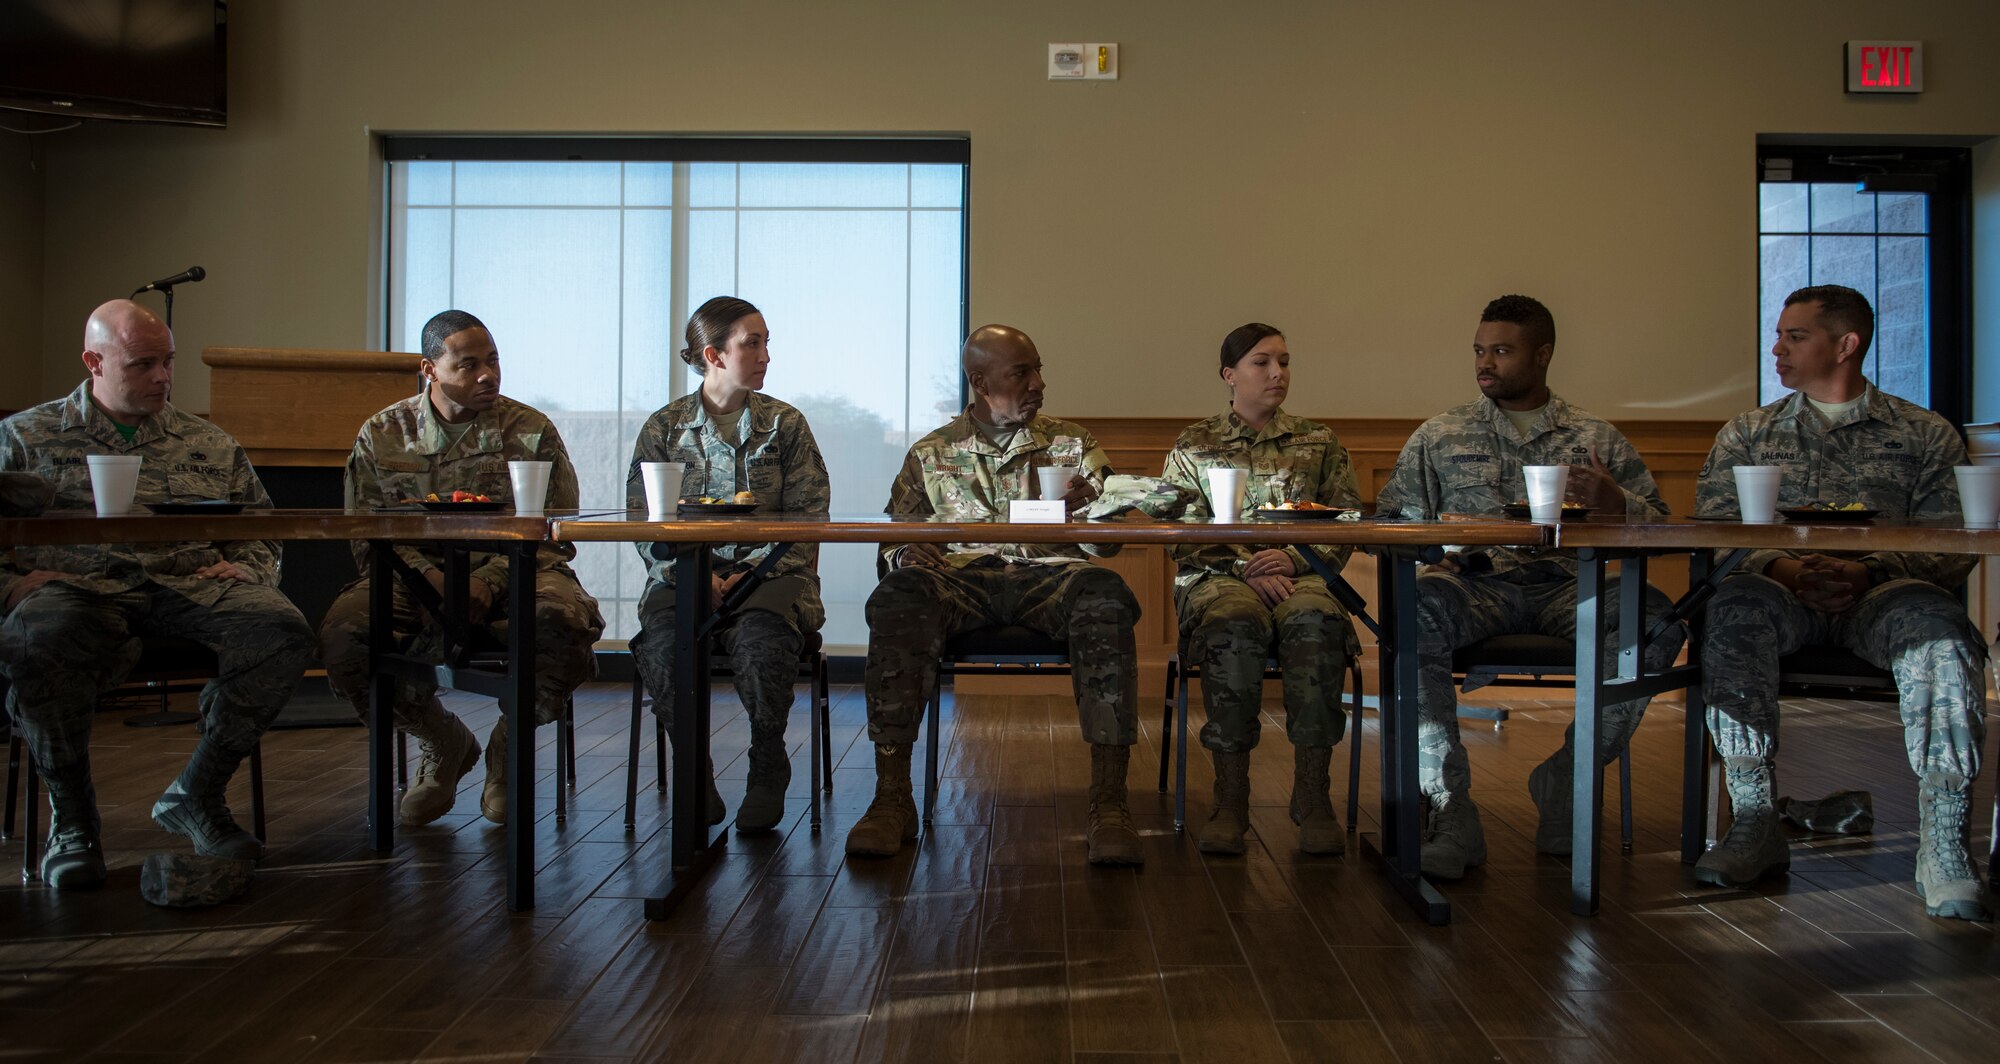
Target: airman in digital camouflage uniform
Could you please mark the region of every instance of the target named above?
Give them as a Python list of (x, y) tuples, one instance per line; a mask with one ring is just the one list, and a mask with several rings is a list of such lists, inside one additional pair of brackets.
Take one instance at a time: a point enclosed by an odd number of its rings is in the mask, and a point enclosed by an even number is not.
[[(1407, 443), (1377, 502), (1377, 511), (1433, 518), (1446, 512), (1498, 516), (1506, 504), (1525, 497), (1523, 465), (1569, 465), (1568, 497), (1599, 512), (1636, 515), (1663, 514), (1668, 510), (1640, 456), (1615, 427), (1553, 395), (1545, 382), (1555, 343), (1554, 318), (1538, 300), (1511, 294), (1487, 304), (1473, 343), (1475, 373), (1483, 397), (1426, 421)], [(1535, 633), (1575, 638), (1576, 564), (1568, 554), (1549, 550), (1487, 547), (1449, 552), (1442, 563), (1419, 574), (1420, 785), (1430, 802), (1432, 817), (1422, 843), (1421, 870), (1430, 877), (1454, 880), (1486, 857), (1483, 827), (1469, 793), (1470, 775), (1456, 720), (1450, 662), (1456, 649), (1499, 634)], [(1573, 725), (1563, 747), (1530, 772), (1529, 790), (1540, 811), (1535, 844), (1542, 853), (1568, 854), (1571, 846)], [(1618, 756), (1639, 724), (1647, 698), (1602, 707), (1598, 755), (1606, 764)], [(1685, 638), (1681, 627), (1673, 626), (1642, 650), (1650, 670), (1670, 666)], [(1648, 586), (1643, 612), (1648, 631), (1670, 610), (1666, 596)], [(1615, 619), (1618, 585), (1607, 586), (1602, 606)], [(1606, 643), (1606, 667), (1615, 663), (1616, 637)]]
[[(1966, 845), (1973, 782), (1979, 774), (1984, 730), (1984, 651), (1955, 591), (1976, 563), (1970, 556), (1920, 553), (1831, 554), (1759, 549), (1749, 554), (1708, 606), (1703, 662), (1709, 727), (1725, 767), (1734, 820), (1728, 834), (1696, 863), (1699, 881), (1741, 887), (1788, 869), (1787, 845), (1774, 807), (1779, 658), (1808, 644), (1833, 643), (1894, 674), (1910, 762), (1919, 779), (1920, 842), (1914, 877), (1929, 914), (1971, 920), (1991, 917)], [(1953, 466), (1967, 462), (1964, 442), (1949, 421), (1867, 383), (1861, 370), (1875, 327), (1872, 309), (1860, 292), (1833, 285), (1803, 288), (1788, 296), (1772, 351), (1781, 380), (1794, 394), (1734, 418), (1720, 433), (1699, 478), (1697, 514), (1724, 517), (1739, 513), (1734, 471), (1739, 464), (1780, 466), (1779, 506), (1860, 504), (1890, 517), (1951, 517), (1960, 513)]]
[[(473, 315), (452, 309), (434, 316), (421, 331), (425, 390), (376, 414), (361, 427), (345, 471), (345, 497), (348, 508), (367, 510), (461, 490), (502, 502), (512, 501), (509, 460), (551, 462), (546, 509), (574, 509), (579, 505), (576, 474), (556, 427), (539, 411), (501, 395), (499, 352), (488, 330)], [(604, 628), (598, 607), (569, 566), (575, 545), (546, 543), (539, 550), (535, 587), (536, 702), (533, 713), (538, 724), (557, 720), (573, 690), (596, 675), (592, 646)], [(458, 782), (477, 765), (481, 747), (463, 722), (441, 706), (434, 681), (398, 678), (394, 706), (396, 725), (420, 741), (420, 770), (400, 803), (399, 817), (406, 824), (431, 823), (452, 809)], [(363, 575), (340, 592), (321, 624), (322, 653), (331, 686), (365, 715), (368, 707), (369, 546), (357, 542), (354, 555)], [(509, 562), (502, 554), (474, 554), (469, 583), (469, 609), (489, 623), (504, 621)], [(442, 651), (438, 628), (398, 582), (393, 601), (395, 638), (399, 645)], [(504, 823), (507, 725), (503, 716), (489, 736), (481, 810), (488, 820)], [(429, 544), (401, 544), (395, 548), (402, 559), (444, 593), (443, 552)]]
[[(279, 548), (275, 542), (201, 542), (18, 547), (0, 567), (0, 665), (11, 684), (7, 708), (49, 790), (52, 829), (42, 863), (43, 880), (62, 890), (101, 886), (106, 875), (87, 749), (98, 694), (117, 686), (138, 657), (138, 636), (172, 635), (194, 640), (216, 652), (220, 673), (201, 692), (202, 735), (186, 768), (150, 811), (160, 826), (191, 839), (200, 855), (241, 859), (261, 858), (263, 845), (233, 821), (224, 798), (232, 774), (288, 700), (314, 648), (310, 626), (277, 588)], [(149, 310), (121, 299), (97, 307), (86, 327), (83, 360), (90, 374), (69, 396), (22, 412), (0, 423), (0, 469), (36, 474), (54, 486), (54, 508), (88, 510), (94, 505), (86, 455), (140, 455), (136, 504), (222, 499), (269, 507), (270, 500), (241, 447), (224, 431), (171, 405), (174, 347), (172, 334)]]
[[(1088, 563), (1087, 554), (1108, 555), (1118, 548), (1038, 544), (914, 544), (883, 548), (878, 567), (885, 575), (866, 605), (870, 642), (865, 678), (870, 738), (876, 748), (877, 793), (865, 816), (849, 831), (848, 854), (891, 856), (916, 835), (918, 820), (910, 776), (911, 751), (921, 717), (937, 683), (938, 659), (949, 636), (989, 625), (1018, 624), (1067, 642), (1082, 734), (1092, 749), (1088, 858), (1095, 863), (1135, 864), (1143, 860), (1125, 802), (1129, 749), (1136, 740), (1136, 601), (1117, 573)], [(1110, 464), (1092, 436), (1079, 425), (1040, 415), (1044, 390), (1041, 358), (1030, 337), (1011, 327), (990, 324), (971, 333), (960, 354), (973, 399), (966, 413), (915, 443), (893, 484), (887, 513), (977, 520), (1007, 515), (1010, 500), (1038, 498), (1041, 466), (1075, 467), (1064, 500), (1075, 511), (1101, 492)]]
[[(639, 432), (628, 477), (628, 507), (646, 506), (640, 464), (647, 462), (684, 462), (681, 496), (734, 498), (737, 492), (750, 491), (760, 512), (827, 513), (831, 492), (825, 464), (803, 413), (759, 391), (769, 365), (769, 328), (754, 305), (730, 296), (705, 302), (689, 320), (682, 358), (701, 375), (702, 387), (655, 412)], [(732, 665), (735, 686), (751, 724), (748, 782), (735, 822), (738, 832), (769, 831), (781, 821), (791, 773), (785, 734), (806, 633), (819, 630), (826, 616), (819, 592), (817, 544), (796, 543), (717, 625), (717, 636)], [(639, 608), (641, 632), (630, 642), (635, 664), (653, 694), (655, 712), (670, 715), (675, 632), (674, 565), (670, 544), (640, 543), (638, 547), (650, 570)], [(715, 549), (711, 605), (718, 606), (768, 556), (773, 544), (727, 544)], [(725, 811), (710, 770), (707, 788), (710, 823), (719, 823)]]
[[(1212, 752), (1216, 774), (1215, 807), (1197, 842), (1206, 853), (1242, 854), (1248, 825), (1249, 757), (1259, 738), (1263, 673), (1274, 643), (1282, 674), (1288, 736), (1294, 747), (1295, 772), (1290, 811), (1307, 854), (1343, 853), (1344, 837), (1328, 796), (1331, 749), (1343, 736), (1346, 722), (1340, 704), (1343, 674), (1357, 646), (1349, 616), (1297, 548), (1255, 548), (1241, 545), (1177, 546), (1176, 597), (1181, 633), (1193, 663), (1199, 665), (1206, 716), (1200, 742)], [(1232, 467), (1249, 473), (1242, 510), (1300, 501), (1353, 509), (1361, 505), (1348, 452), (1330, 428), (1282, 411), (1289, 386), (1291, 357), (1283, 334), (1270, 325), (1251, 323), (1232, 331), (1222, 343), (1220, 374), (1231, 389), (1230, 410), (1183, 430), (1166, 459), (1164, 478), (1193, 497), (1187, 516), (1209, 520), (1218, 504), (1207, 484), (1207, 469)], [(1346, 562), (1347, 547), (1325, 554), (1335, 571)]]

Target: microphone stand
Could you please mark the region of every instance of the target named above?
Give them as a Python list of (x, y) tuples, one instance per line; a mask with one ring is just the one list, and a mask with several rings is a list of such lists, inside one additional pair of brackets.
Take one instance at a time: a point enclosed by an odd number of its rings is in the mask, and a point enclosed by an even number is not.
[[(123, 721), (125, 726), (137, 728), (149, 728), (193, 724), (200, 720), (200, 713), (171, 709), (168, 700), (171, 684), (164, 681), (156, 681), (145, 686), (159, 688), (160, 707), (154, 712), (128, 716)], [(135, 298), (149, 290), (161, 291), (165, 298), (165, 322), (170, 332), (172, 327), (174, 299), (173, 285), (159, 286), (149, 285), (134, 291), (131, 298)]]
[(174, 305), (174, 285), (157, 286), (153, 285), (148, 285), (134, 291), (130, 297), (135, 299), (140, 295), (149, 290), (158, 291), (163, 294), (165, 303), (165, 324), (171, 330), (173, 321)]

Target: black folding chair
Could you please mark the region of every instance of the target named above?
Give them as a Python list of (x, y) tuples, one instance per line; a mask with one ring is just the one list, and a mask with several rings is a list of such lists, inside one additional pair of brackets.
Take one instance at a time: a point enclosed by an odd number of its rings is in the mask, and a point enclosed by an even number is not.
[[(1538, 634), (1514, 634), (1489, 637), (1454, 651), (1452, 669), (1461, 678), (1460, 690), (1466, 691), (1504, 680), (1507, 686), (1570, 688), (1574, 686), (1576, 644), (1569, 640)], [(1620, 833), (1621, 852), (1631, 854), (1634, 840), (1630, 743), (1619, 753)]]
[(944, 678), (966, 675), (1011, 675), (1028, 674), (1058, 676), (1071, 674), (1067, 643), (1021, 625), (999, 625), (974, 629), (949, 638), (941, 656), (936, 687), (929, 705), (926, 744), (926, 792), (921, 816), (927, 829), (932, 822), (938, 784), (941, 707)]
[[(1174, 825), (1176, 832), (1184, 831), (1188, 735), (1187, 726), (1191, 681), (1200, 677), (1201, 668), (1190, 658), (1184, 641), (1168, 661), (1166, 680), (1167, 697), (1163, 717), (1158, 789), (1160, 793), (1167, 793), (1168, 756), (1173, 753), (1175, 768), (1174, 797)], [(1347, 792), (1347, 832), (1355, 833), (1358, 807), (1360, 757), (1363, 734), (1363, 683), (1359, 655), (1350, 660), (1348, 673), (1351, 686), (1349, 773)], [(1275, 658), (1267, 658), (1263, 675), (1264, 680), (1281, 679), (1282, 674)]]
[[(812, 684), (811, 722), (809, 759), (811, 766), (811, 830), (817, 834), (821, 828), (820, 795), (833, 793), (833, 771), (830, 741), (830, 693), (829, 668), (820, 632), (806, 632), (799, 660), (800, 676)], [(632, 684), (631, 725), (629, 735), (625, 832), (636, 832), (636, 800), (642, 714), (648, 700), (642, 679), (635, 668)], [(668, 757), (665, 718), (654, 715), (657, 791), (666, 793)], [(710, 677), (733, 678), (734, 672), (719, 644), (712, 649)]]

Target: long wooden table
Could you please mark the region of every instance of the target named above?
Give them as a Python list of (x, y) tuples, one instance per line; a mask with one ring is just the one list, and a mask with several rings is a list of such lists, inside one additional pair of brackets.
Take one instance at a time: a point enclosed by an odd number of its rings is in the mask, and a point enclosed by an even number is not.
[[(372, 849), (390, 850), (397, 813), (393, 792), (393, 692), (395, 676), (437, 676), (446, 683), (498, 698), (513, 736), (508, 759), (507, 892), (510, 909), (533, 908), (534, 744), (532, 740), (534, 684), (534, 580), (535, 554), (549, 536), (551, 518), (571, 514), (441, 513), (413, 510), (255, 510), (234, 514), (156, 516), (139, 509), (127, 516), (99, 517), (89, 512), (55, 512), (36, 517), (0, 519), (0, 545), (21, 546), (113, 543), (344, 540), (370, 543), (371, 585), (368, 825)], [(440, 543), (446, 546), (447, 593), (438, 607), (449, 630), (466, 631), (467, 554), (473, 550), (505, 553), (510, 563), (507, 603), (509, 612), (505, 666), (457, 667), (449, 659), (443, 667), (396, 653), (390, 623), (394, 579), (411, 577), (393, 551), (397, 543)], [(425, 581), (405, 579), (422, 602), (432, 592)]]
[(1541, 546), (1551, 542), (1551, 527), (1506, 520), (1423, 522), (1298, 520), (1219, 523), (1138, 519), (1052, 523), (790, 514), (690, 515), (651, 519), (638, 512), (556, 521), (552, 535), (564, 542), (654, 542), (675, 544), (676, 646), (673, 730), (675, 769), (671, 802), (671, 868), (661, 892), (645, 901), (648, 919), (663, 919), (700, 880), (719, 850), (721, 836), (712, 837), (701, 812), (700, 768), (707, 755), (710, 726), (707, 626), (712, 548), (727, 543), (865, 542), (872, 543), (1218, 544), (1295, 545), (1360, 620), (1362, 600), (1312, 547), (1358, 546), (1384, 555), (1382, 618), (1377, 626), (1381, 647), (1382, 812), (1379, 862), (1393, 887), (1431, 924), (1449, 921), (1449, 905), (1419, 873), (1420, 794), (1417, 783), (1418, 666), (1415, 655), (1396, 651), (1416, 646), (1416, 566), (1420, 560), (1436, 560), (1443, 545)]
[[(1969, 528), (1957, 519), (1880, 518), (1867, 521), (1781, 521), (1765, 524), (1672, 517), (1594, 516), (1557, 525), (1556, 545), (1575, 550), (1579, 565), (1576, 641), (1576, 701), (1573, 776), (1572, 911), (1587, 916), (1598, 909), (1598, 832), (1601, 813), (1602, 766), (1595, 755), (1602, 706), (1677, 688), (1689, 688), (1683, 790), (1682, 857), (1690, 863), (1702, 853), (1708, 800), (1705, 711), (1700, 695), (1699, 647), (1691, 640), (1687, 665), (1648, 675), (1640, 651), (1647, 641), (1640, 607), (1648, 557), (1671, 553), (1693, 553), (1689, 591), (1675, 605), (1675, 622), (1693, 620), (1716, 588), (1751, 550), (1925, 552), (2000, 555), (2000, 528)], [(1602, 675), (1601, 661), (1611, 617), (1598, 607), (1610, 562), (1621, 565), (1618, 663), (1612, 676)], [(1996, 810), (1995, 860), (2000, 860), (2000, 810)]]

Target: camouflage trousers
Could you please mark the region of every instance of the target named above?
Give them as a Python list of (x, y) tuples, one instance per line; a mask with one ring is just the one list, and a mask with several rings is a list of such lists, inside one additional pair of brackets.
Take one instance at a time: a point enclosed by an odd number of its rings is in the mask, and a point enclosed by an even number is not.
[[(1419, 574), (1419, 785), (1426, 795), (1466, 795), (1470, 784), (1468, 760), (1459, 736), (1451, 663), (1454, 650), (1490, 637), (1509, 634), (1543, 634), (1573, 640), (1576, 634), (1577, 591), (1575, 579), (1517, 575), (1518, 571), (1492, 576), (1469, 577), (1432, 570)], [(1600, 707), (1598, 753), (1602, 764), (1617, 758), (1638, 726), (1649, 698), (1641, 698)], [(1677, 624), (1641, 650), (1647, 669), (1658, 670), (1671, 666), (1685, 640), (1685, 630)], [(1615, 668), (1619, 583), (1614, 579), (1606, 581), (1600, 607), (1611, 617), (1602, 665), (1608, 670)], [(1665, 594), (1647, 585), (1642, 616), (1648, 630), (1672, 611)], [(1566, 732), (1563, 750), (1572, 748), (1574, 724)]]
[(1969, 780), (1978, 778), (1985, 727), (1985, 651), (1964, 609), (1950, 593), (1921, 580), (1894, 580), (1870, 589), (1848, 610), (1833, 615), (1808, 608), (1779, 583), (1761, 575), (1739, 574), (1726, 579), (1708, 607), (1703, 649), (1704, 693), (1709, 706), (1707, 723), (1718, 751), (1725, 757), (1774, 758), (1778, 747), (1778, 658), (1810, 644), (1836, 644), (1895, 676), (1909, 762), (1916, 773), (1952, 773)]
[(938, 684), (938, 664), (946, 641), (954, 635), (987, 626), (1020, 625), (1068, 643), (1073, 690), (1084, 740), (1094, 744), (1133, 745), (1137, 740), (1137, 671), (1134, 628), (1140, 608), (1120, 575), (1104, 567), (1082, 562), (1071, 564), (1026, 563), (974, 564), (959, 568), (910, 567), (893, 570), (881, 581), (866, 603), (870, 640), (865, 676), (869, 737), (875, 743), (914, 743), (921, 718)]
[(42, 774), (53, 776), (72, 766), (85, 764), (97, 697), (121, 684), (138, 656), (138, 636), (176, 636), (208, 646), (218, 656), (218, 675), (204, 687), (199, 698), (205, 736), (224, 755), (246, 755), (286, 704), (313, 652), (312, 630), (294, 605), (275, 587), (228, 581), (213, 606), (199, 605), (177, 592), (150, 582), (128, 591), (98, 594), (55, 581), (29, 594), (0, 623), (1, 668), (9, 679), (8, 710)]
[[(596, 602), (568, 571), (544, 569), (536, 573), (535, 658), (536, 678), (535, 720), (542, 725), (558, 718), (574, 689), (596, 676), (593, 646), (605, 627)], [(320, 629), (322, 656), (333, 691), (350, 700), (365, 721), (368, 707), (368, 672), (370, 579), (364, 576), (341, 591), (327, 612)], [(399, 581), (393, 589), (392, 627), (396, 649), (428, 660), (442, 661), (442, 628), (419, 610), (416, 600)], [(399, 729), (419, 731), (443, 714), (434, 679), (397, 678), (393, 714)], [(487, 619), (489, 633), (504, 641), (505, 599), (499, 594)]]
[[(800, 657), (805, 640), (802, 628), (817, 590), (812, 581), (800, 576), (780, 576), (765, 581), (715, 627), (713, 639), (730, 664), (736, 689), (754, 733), (783, 733), (795, 697), (794, 690), (800, 674)], [(639, 608), (641, 630), (630, 642), (634, 665), (652, 696), (653, 711), (671, 726), (673, 705), (672, 668), (676, 651), (674, 589), (662, 582), (648, 586)]]
[(1182, 638), (1192, 663), (1199, 667), (1206, 722), (1200, 732), (1201, 745), (1215, 752), (1235, 753), (1251, 751), (1260, 739), (1263, 676), (1274, 644), (1282, 676), (1287, 738), (1299, 747), (1331, 747), (1343, 737), (1347, 720), (1340, 704), (1343, 674), (1351, 657), (1354, 637), (1350, 618), (1318, 575), (1296, 576), (1292, 594), (1274, 608), (1265, 606), (1248, 583), (1232, 576), (1212, 575), (1192, 584), (1177, 602)]

